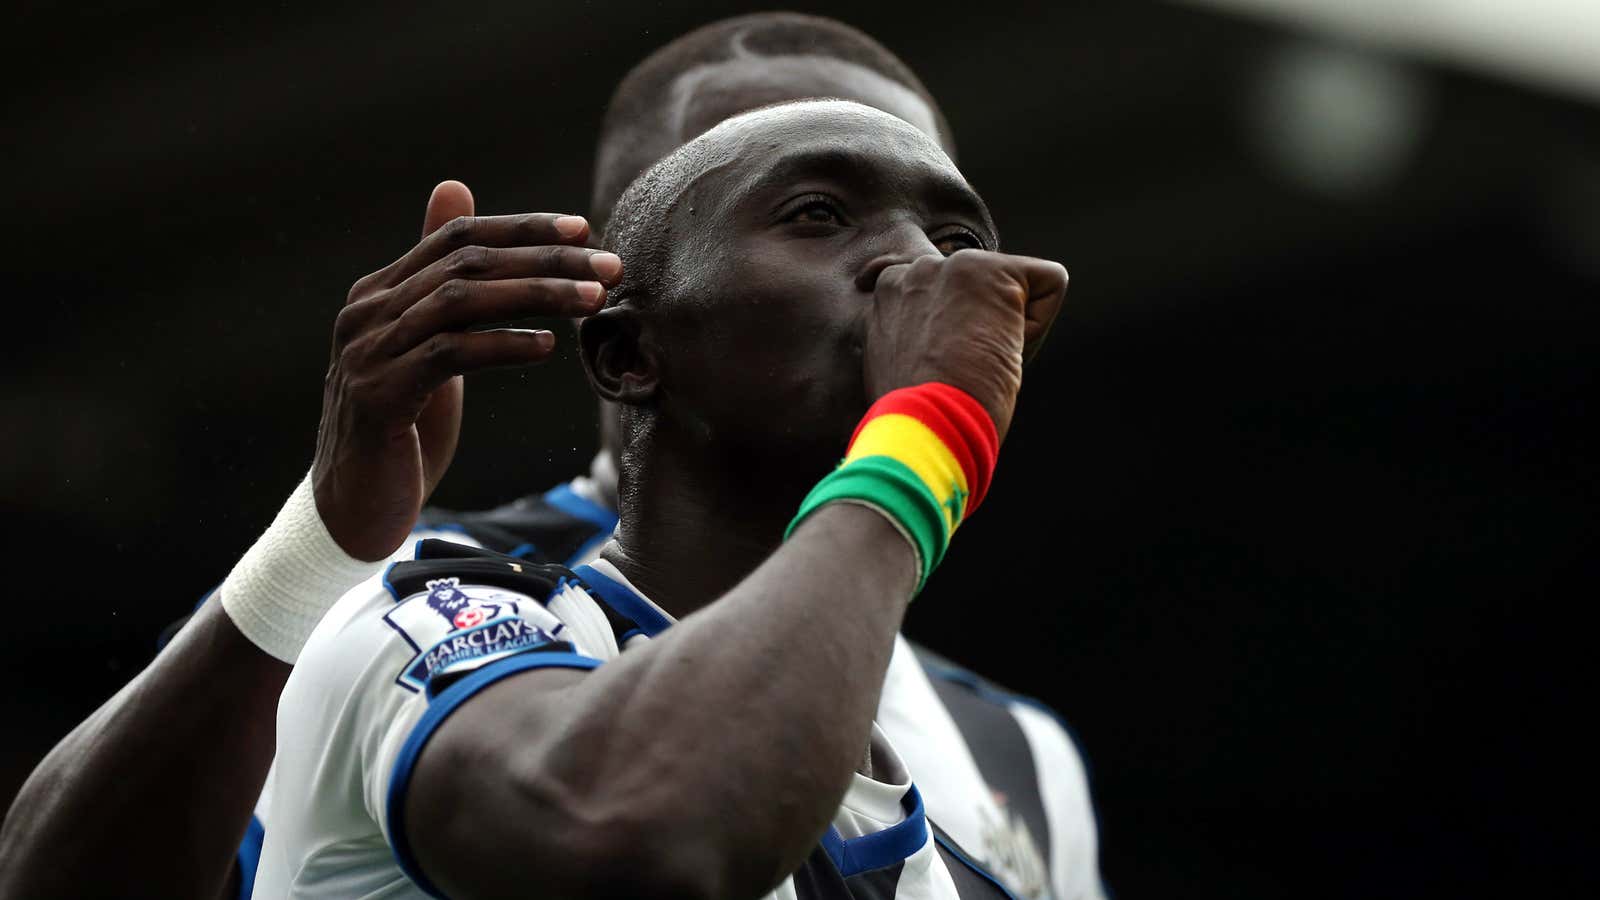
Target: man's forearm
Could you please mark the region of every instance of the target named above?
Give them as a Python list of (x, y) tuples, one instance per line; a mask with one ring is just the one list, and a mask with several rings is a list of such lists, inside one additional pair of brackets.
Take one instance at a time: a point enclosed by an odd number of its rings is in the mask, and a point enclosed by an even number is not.
[(108, 888), (134, 896), (212, 896), (223, 886), (273, 756), (276, 702), (291, 667), (263, 652), (241, 634), (214, 599), (203, 606), (148, 667), (67, 736), (39, 764), (16, 796), (0, 831), (0, 897), (74, 897), (104, 894)]
[[(504, 867), (481, 864), (509, 851), (572, 863), (570, 884), (546, 868), (539, 877), (553, 897), (597, 888), (594, 877), (622, 878), (618, 891), (754, 896), (770, 888), (802, 863), (831, 819), (866, 746), (894, 638), (918, 578), (914, 552), (891, 524), (875, 511), (835, 503), (812, 516), (783, 547), (732, 591), (651, 642), (540, 700), (529, 694), (533, 676), (513, 676), (461, 708), (428, 745), (414, 778), (407, 820), (430, 823), (430, 835), (411, 835), (424, 868), (446, 892), (466, 896), (496, 887), (473, 879), (518, 876)], [(438, 833), (461, 796), (474, 796), (473, 822)], [(484, 823), (517, 823), (490, 836)], [(485, 753), (496, 754), (499, 765), (484, 767)]]

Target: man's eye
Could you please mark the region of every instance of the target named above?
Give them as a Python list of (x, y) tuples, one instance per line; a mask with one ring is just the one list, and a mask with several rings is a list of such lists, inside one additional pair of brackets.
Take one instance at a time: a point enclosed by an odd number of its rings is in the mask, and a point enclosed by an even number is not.
[(809, 224), (836, 225), (843, 224), (843, 217), (838, 208), (833, 202), (824, 198), (810, 198), (788, 214), (785, 221), (790, 222)]
[(937, 236), (934, 240), (935, 246), (944, 256), (949, 256), (962, 249), (984, 249), (981, 241), (975, 234), (966, 230), (956, 230)]

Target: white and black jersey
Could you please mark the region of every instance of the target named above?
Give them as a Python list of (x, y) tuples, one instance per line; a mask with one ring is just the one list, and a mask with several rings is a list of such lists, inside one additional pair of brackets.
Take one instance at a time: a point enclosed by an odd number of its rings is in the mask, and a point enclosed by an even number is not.
[[(379, 584), (364, 585), (343, 597), (310, 637), (282, 696), (268, 830), (254, 887), (259, 897), (364, 898), (437, 895), (411, 857), (403, 815), (412, 766), (436, 728), (486, 686), (511, 675), (543, 666), (593, 670), (670, 626), (672, 620), (603, 561), (574, 570), (529, 563), (465, 546), (431, 540), (422, 542), (415, 561), (394, 563)], [(925, 803), (889, 738), (873, 728), (874, 779), (856, 774), (822, 843), (772, 896), (797, 900), (994, 898), (1010, 896), (957, 842), (930, 823)]]
[[(1081, 752), (1060, 719), (1037, 702), (1005, 691), (899, 636), (880, 700), (877, 722), (916, 780), (925, 809), (947, 834), (1019, 899), (1095, 900), (1104, 896), (1099, 870), (1097, 826)], [(592, 559), (616, 526), (617, 515), (603, 503), (590, 478), (581, 478), (486, 511), (461, 513), (435, 508), (425, 510), (414, 535), (477, 545), (535, 563), (562, 563), (573, 568)], [(239, 854), (242, 897), (249, 897), (265, 832), (271, 829), (268, 794), (264, 794)], [(415, 544), (408, 542), (395, 559), (408, 559)]]
[[(393, 555), (392, 561), (409, 560), (418, 540), (435, 538), (484, 547), (536, 563), (560, 563), (572, 567), (591, 560), (616, 528), (618, 515), (602, 502), (593, 477), (580, 476), (541, 493), (532, 494), (486, 511), (462, 512), (435, 507), (424, 508), (410, 540)], [(271, 773), (235, 856), (239, 875), (239, 900), (250, 899), (264, 839), (273, 777)], [(188, 614), (165, 628), (155, 644), (159, 651), (188, 620)], [(210, 599), (215, 589), (200, 600), (200, 605)]]

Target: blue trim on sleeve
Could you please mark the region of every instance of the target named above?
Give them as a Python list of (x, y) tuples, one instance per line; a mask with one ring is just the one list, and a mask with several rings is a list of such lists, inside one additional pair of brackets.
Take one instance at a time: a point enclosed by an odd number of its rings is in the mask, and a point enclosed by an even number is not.
[(619, 518), (617, 513), (577, 493), (568, 482), (548, 490), (542, 497), (545, 502), (559, 510), (577, 518), (590, 522), (608, 534), (616, 528)]
[(236, 859), (240, 875), (238, 900), (250, 900), (253, 893), (257, 870), (259, 866), (264, 838), (264, 825), (257, 816), (252, 815), (245, 835), (238, 849)]
[(510, 550), (507, 555), (525, 559), (532, 557), (537, 552), (537, 548), (533, 543), (525, 542)]
[[(391, 581), (390, 576), (394, 567), (404, 560), (398, 560), (385, 567), (381, 581), (383, 586), (397, 604), (404, 599), (399, 593)], [(413, 546), (413, 559), (422, 543), (421, 539)]]
[(591, 566), (585, 565), (572, 570), (599, 594), (601, 598), (618, 613), (639, 625), (647, 636), (654, 637), (672, 624), (663, 614), (630, 589), (602, 574)]
[(890, 866), (901, 862), (915, 853), (927, 842), (929, 832), (923, 802), (914, 783), (901, 801), (907, 813), (904, 820), (880, 831), (847, 840), (842, 838), (835, 827), (830, 826), (820, 842), (842, 876), (847, 878), (860, 873)]
[(404, 815), (406, 794), (412, 770), (420, 754), (435, 731), (462, 704), (484, 688), (511, 675), (538, 668), (555, 667), (591, 670), (602, 664), (600, 660), (571, 653), (535, 652), (523, 654), (493, 663), (467, 675), (431, 700), (425, 712), (413, 728), (398, 753), (387, 790), (386, 813), (391, 847), (398, 863), (405, 875), (430, 896), (444, 897), (421, 871), (412, 854), (408, 842)]
[(951, 841), (945, 839), (942, 835), (935, 833), (934, 838), (937, 843), (974, 873), (989, 882), (1009, 900), (1017, 900), (1016, 896), (998, 879), (976, 863), (963, 851)]
[(622, 634), (618, 640), (619, 648), (634, 637), (643, 635), (648, 637), (642, 629), (630, 629)]

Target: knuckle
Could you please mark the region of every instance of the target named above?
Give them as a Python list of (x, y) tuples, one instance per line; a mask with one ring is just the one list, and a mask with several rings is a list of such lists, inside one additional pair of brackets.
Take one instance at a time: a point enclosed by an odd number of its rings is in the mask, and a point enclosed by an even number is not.
[[(564, 271), (573, 255), (567, 247), (560, 245), (546, 245), (539, 248), (537, 256), (538, 261), (542, 270), (553, 272)], [(582, 259), (586, 263), (589, 254), (583, 252)]]
[(472, 282), (461, 278), (453, 278), (444, 282), (436, 291), (438, 301), (445, 304), (455, 304), (467, 301), (473, 293)]
[(963, 249), (947, 257), (944, 261), (951, 271), (959, 273), (969, 273), (987, 267), (987, 259), (978, 251), (970, 249)]
[(518, 224), (518, 231), (527, 239), (536, 239), (541, 240), (555, 237), (556, 235), (553, 224), (555, 216), (547, 213), (532, 213), (524, 216)]
[(361, 305), (351, 305), (343, 307), (337, 314), (334, 323), (334, 339), (338, 345), (345, 345), (359, 332), (366, 317), (367, 309)]
[(381, 272), (376, 272), (360, 277), (352, 286), (346, 296), (346, 305), (354, 304), (368, 295), (371, 291), (374, 284), (381, 276)]
[(948, 258), (932, 255), (922, 255), (911, 261), (907, 268), (908, 276), (919, 280), (931, 278), (937, 273), (943, 271), (947, 263), (955, 257)]
[(459, 247), (469, 243), (475, 231), (476, 220), (472, 217), (466, 216), (459, 216), (450, 220), (440, 229), (443, 240), (449, 245)]
[(490, 256), (488, 248), (474, 245), (457, 248), (447, 257), (445, 269), (450, 275), (458, 277), (482, 273), (489, 266)]
[(423, 347), (423, 356), (429, 365), (440, 367), (448, 366), (455, 361), (458, 351), (458, 344), (451, 334), (437, 334), (427, 340)]

